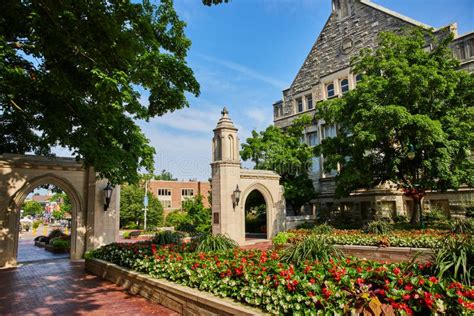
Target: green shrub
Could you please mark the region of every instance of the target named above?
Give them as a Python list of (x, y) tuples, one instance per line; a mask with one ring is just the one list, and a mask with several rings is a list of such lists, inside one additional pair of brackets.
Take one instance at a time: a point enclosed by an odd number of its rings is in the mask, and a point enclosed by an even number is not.
[(62, 230), (60, 229), (53, 229), (48, 235), (49, 238), (52, 239), (57, 237), (61, 237), (66, 235), (62, 232)]
[(295, 236), (295, 234), (290, 232), (280, 232), (275, 236), (274, 236), (272, 240), (273, 244), (278, 245), (282, 245), (288, 243), (289, 238), (294, 238)]
[(42, 221), (36, 220), (35, 220), (32, 225), (33, 229), (36, 229), (40, 226), (41, 222)]
[(199, 240), (195, 251), (202, 252), (219, 251), (223, 251), (231, 249), (238, 247), (238, 244), (232, 239), (226, 235), (222, 234), (213, 235), (211, 234), (204, 234)]
[(152, 240), (152, 243), (160, 245), (176, 244), (180, 243), (183, 237), (182, 233), (170, 231), (162, 231), (157, 233), (156, 233)]
[(321, 224), (316, 226), (312, 229), (313, 233), (318, 234), (328, 234), (332, 233), (334, 229), (331, 225), (327, 224)]
[(450, 236), (446, 238), (441, 248), (437, 250), (434, 256), (434, 265), (435, 271), (440, 279), (447, 278), (459, 281), (468, 286), (473, 278), (472, 273), (474, 265), (474, 242), (472, 236), (467, 235), (465, 236)]
[(296, 229), (313, 229), (311, 228), (315, 227), (316, 223), (312, 222), (304, 222), (304, 223), (297, 225)]
[(132, 232), (129, 231), (127, 231), (122, 234), (122, 235), (124, 239), (130, 239), (131, 238), (130, 233)]
[(369, 233), (378, 234), (386, 234), (392, 231), (392, 226), (387, 221), (379, 220), (369, 222), (367, 230)]
[(70, 247), (70, 241), (65, 239), (62, 239), (58, 237), (52, 240), (52, 246), (56, 249), (69, 249)]
[(184, 223), (190, 223), (190, 218), (189, 218), (187, 213), (179, 210), (176, 210), (171, 212), (166, 216), (165, 225), (165, 226), (178, 228), (177, 227), (180, 225)]
[(431, 207), (433, 208), (428, 212), (425, 212), (423, 213), (424, 219), (427, 223), (431, 223), (436, 222), (443, 221), (447, 220), (447, 217), (444, 211), (439, 208), (435, 207)]
[(463, 234), (471, 234), (471, 236), (474, 232), (474, 219), (470, 218), (465, 218), (467, 219), (456, 219), (449, 221), (449, 228), (452, 233)]
[(407, 216), (403, 215), (395, 215), (394, 217), (393, 215), (393, 219), (392, 217), (394, 223), (401, 224), (405, 224), (409, 222)]
[(305, 238), (301, 241), (289, 247), (283, 251), (281, 259), (286, 262), (291, 262), (298, 265), (303, 263), (308, 260), (308, 261), (323, 260), (328, 260), (332, 258), (336, 258), (340, 257), (340, 253), (328, 239), (322, 236), (318, 236), (313, 234)]

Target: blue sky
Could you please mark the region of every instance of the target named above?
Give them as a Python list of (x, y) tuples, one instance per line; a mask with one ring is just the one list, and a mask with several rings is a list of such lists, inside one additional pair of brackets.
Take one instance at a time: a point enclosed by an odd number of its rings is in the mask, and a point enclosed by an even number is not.
[[(200, 0), (175, 0), (175, 6), (181, 18), (187, 22), (186, 34), (193, 42), (187, 59), (201, 86), (201, 95), (197, 98), (189, 97), (191, 107), (139, 124), (157, 151), (155, 161), (157, 170), (167, 169), (180, 179), (195, 178), (206, 181), (210, 176), (211, 143), (212, 133), (223, 106), (227, 106), (231, 117), (238, 128), (241, 142), (245, 141), (253, 129), (261, 130), (272, 123), (272, 103), (281, 98), (281, 91), (290, 85), (330, 14), (331, 0), (233, 0), (228, 4), (211, 7), (203, 6)], [(376, 3), (437, 28), (457, 21), (460, 35), (474, 29), (474, 0), (372, 0)], [(58, 155), (66, 153), (59, 149)]]

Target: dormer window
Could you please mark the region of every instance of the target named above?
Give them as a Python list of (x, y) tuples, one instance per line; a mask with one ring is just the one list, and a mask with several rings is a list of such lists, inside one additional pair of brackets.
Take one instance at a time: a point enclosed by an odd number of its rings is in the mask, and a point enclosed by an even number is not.
[(327, 98), (330, 98), (334, 96), (335, 94), (334, 84), (332, 83), (331, 83), (326, 86)]
[(342, 94), (344, 94), (348, 92), (349, 90), (349, 82), (347, 78), (342, 80), (341, 79), (340, 84)]

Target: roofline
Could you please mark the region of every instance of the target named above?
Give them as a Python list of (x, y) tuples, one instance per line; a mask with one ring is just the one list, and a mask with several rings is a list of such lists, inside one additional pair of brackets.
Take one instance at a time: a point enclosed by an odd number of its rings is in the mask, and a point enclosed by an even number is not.
[(208, 181), (203, 181), (199, 180), (193, 181), (189, 181), (171, 180), (162, 180), (152, 179), (147, 181), (151, 182), (149, 183), (154, 182), (162, 182), (179, 183), (211, 183)]
[(403, 15), (397, 12), (390, 9), (384, 7), (375, 3), (371, 2), (371, 0), (359, 0), (360, 2), (361, 3), (371, 7), (380, 11), (398, 18), (413, 25), (421, 27), (429, 30), (432, 29), (436, 31), (438, 29), (434, 27), (416, 20), (409, 17)]

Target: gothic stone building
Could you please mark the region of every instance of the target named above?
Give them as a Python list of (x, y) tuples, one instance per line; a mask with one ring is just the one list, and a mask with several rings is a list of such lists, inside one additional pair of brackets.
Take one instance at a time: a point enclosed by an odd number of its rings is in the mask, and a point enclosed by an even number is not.
[[(452, 44), (453, 53), (460, 61), (461, 69), (474, 72), (474, 32), (462, 35), (457, 35), (457, 27), (455, 23), (437, 29), (419, 22), (371, 2), (370, 0), (332, 0), (332, 12), (320, 34), (290, 87), (283, 91), (283, 99), (274, 103), (274, 123), (277, 127), (284, 128), (292, 124), (292, 121), (304, 113), (313, 116), (320, 101), (337, 97), (356, 87), (359, 76), (351, 72), (350, 64), (351, 58), (363, 48), (376, 48), (378, 32), (387, 31), (397, 32), (408, 27), (417, 27), (433, 31), (437, 36), (447, 32), (452, 32), (455, 38)], [(336, 200), (334, 196), (336, 170), (329, 172), (323, 171), (324, 157), (313, 157), (311, 175), (318, 197), (311, 201), (317, 212), (326, 211), (337, 214), (349, 212), (354, 220), (368, 220), (376, 209), (382, 216), (399, 215), (410, 216), (413, 208), (412, 200), (404, 197), (402, 193), (387, 185), (370, 190), (360, 190), (352, 193), (350, 197)], [(425, 200), (425, 208), (429, 209), (435, 206), (446, 211), (455, 212), (474, 200), (474, 189), (463, 188), (456, 192), (429, 192)], [(312, 146), (318, 145), (322, 139), (336, 135), (337, 131), (336, 126), (327, 124), (322, 119), (306, 130), (305, 141)]]

